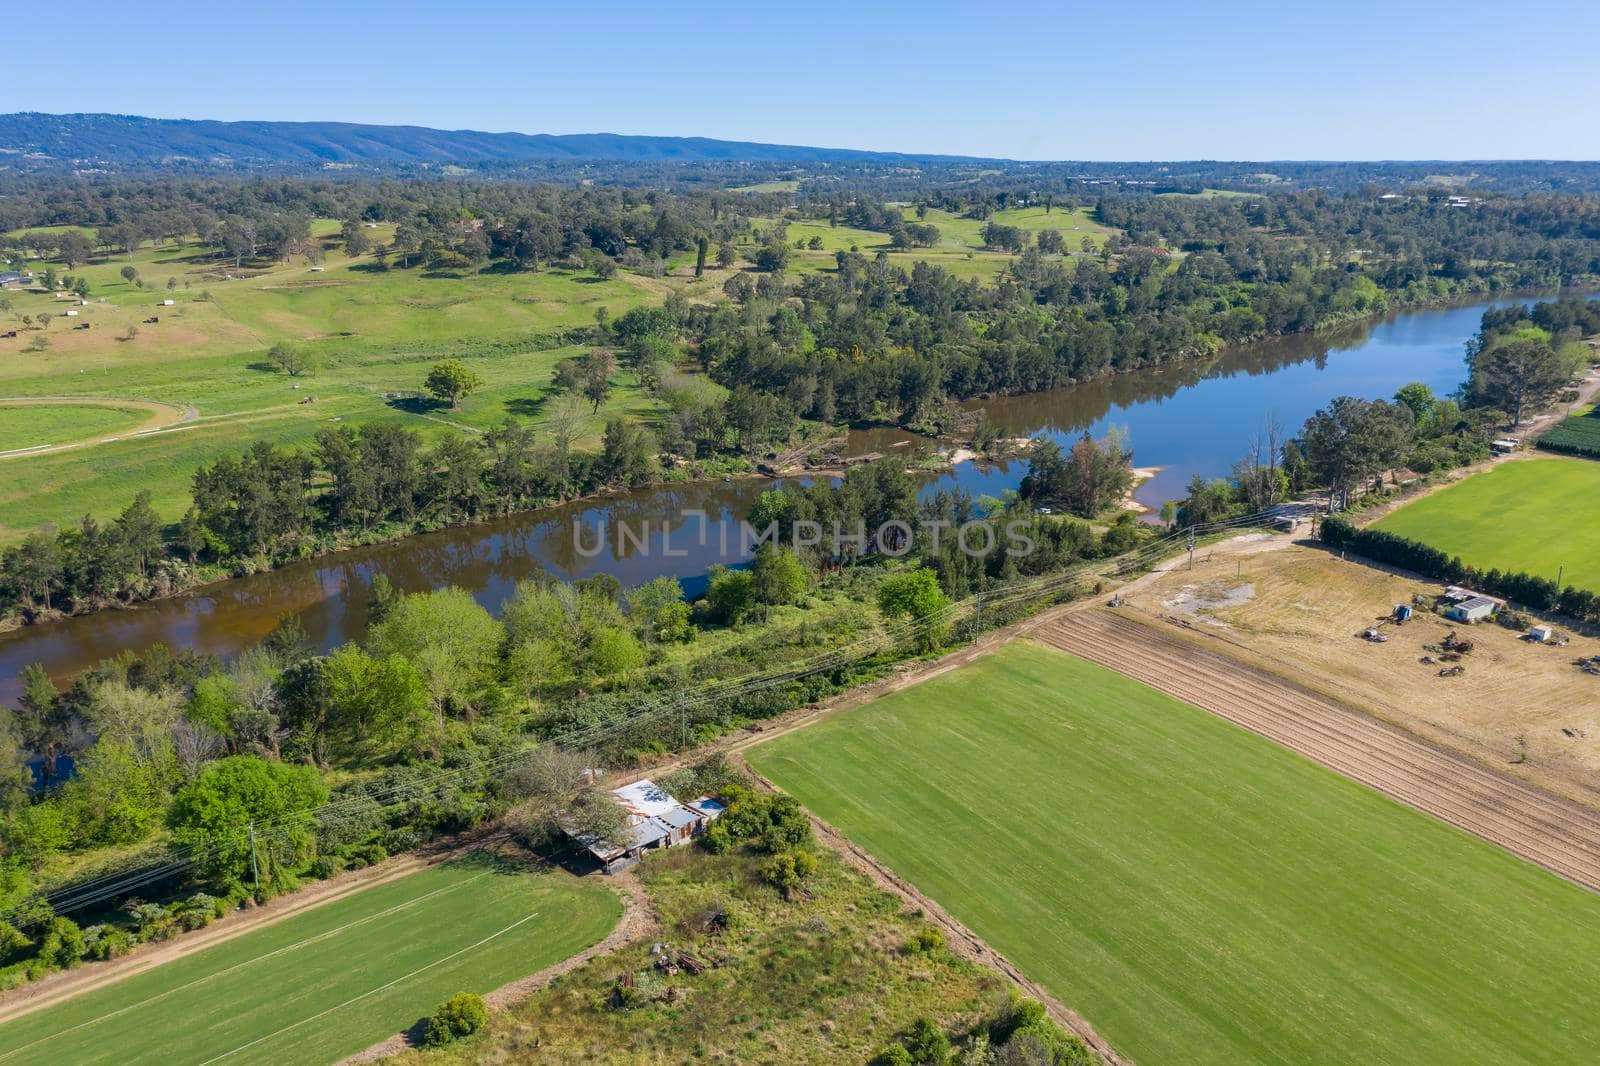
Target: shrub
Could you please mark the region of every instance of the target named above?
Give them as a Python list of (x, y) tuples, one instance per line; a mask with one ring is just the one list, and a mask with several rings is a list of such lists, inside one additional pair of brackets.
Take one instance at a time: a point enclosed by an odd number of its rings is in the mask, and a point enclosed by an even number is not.
[(932, 927), (926, 927), (917, 931), (905, 946), (905, 953), (910, 954), (927, 954), (937, 951), (945, 946), (945, 937), (941, 931)]
[(26, 948), (31, 947), (32, 941), (12, 924), (5, 921), (0, 921), (0, 961), (20, 953)]
[(171, 914), (161, 905), (153, 903), (134, 903), (126, 909), (133, 927), (133, 935), (138, 942), (160, 941), (169, 938), (175, 930), (175, 923)]
[(905, 1047), (898, 1045), (893, 1045), (882, 1052), (871, 1060), (871, 1066), (915, 1066), (915, 1060)]
[(950, 1042), (941, 1027), (930, 1018), (922, 1017), (915, 1021), (905, 1039), (905, 1047), (914, 1062), (931, 1066), (944, 1066), (949, 1062), (951, 1054)]
[(423, 843), (423, 835), (412, 828), (404, 827), (387, 831), (381, 839), (381, 847), (390, 855), (400, 854), (414, 850)]
[(133, 937), (125, 930), (115, 926), (101, 924), (84, 929), (86, 945), (86, 958), (98, 961), (103, 961), (121, 957), (129, 952), (134, 945)]
[(428, 1019), (424, 1037), (425, 1046), (439, 1047), (479, 1031), (488, 1022), (488, 1011), (482, 996), (463, 992), (455, 995), (443, 1002)]
[(324, 855), (314, 860), (306, 871), (306, 876), (315, 880), (325, 880), (334, 876), (343, 869), (343, 861), (334, 856)]
[(87, 945), (83, 932), (73, 920), (58, 916), (50, 921), (38, 954), (38, 961), (51, 968), (68, 969), (79, 965), (86, 955)]
[(26, 983), (31, 979), (30, 972), (31, 962), (21, 962), (0, 968), (0, 992), (8, 991)]
[(787, 898), (793, 898), (818, 868), (818, 861), (814, 855), (805, 851), (791, 851), (774, 854), (760, 867), (760, 875), (763, 880), (775, 886)]

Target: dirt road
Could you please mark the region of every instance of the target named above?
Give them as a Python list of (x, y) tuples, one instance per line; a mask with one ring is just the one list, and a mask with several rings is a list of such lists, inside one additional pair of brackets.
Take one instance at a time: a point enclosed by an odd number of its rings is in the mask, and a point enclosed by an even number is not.
[(1600, 891), (1600, 815), (1445, 750), (1349, 707), (1163, 631), (1159, 622), (1148, 624), (1103, 608), (1066, 613), (1034, 631), (1035, 639), (1103, 665), (1238, 724), (1406, 804), (1485, 839), (1592, 890)]

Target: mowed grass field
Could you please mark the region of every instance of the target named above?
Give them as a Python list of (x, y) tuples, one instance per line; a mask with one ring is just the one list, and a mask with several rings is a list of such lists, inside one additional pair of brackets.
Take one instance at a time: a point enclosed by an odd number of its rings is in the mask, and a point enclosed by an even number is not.
[(1084, 1017), (1138, 1063), (1573, 1063), (1591, 1061), (1600, 1040), (1600, 898), (1488, 844), (1411, 810), (1211, 715), (1085, 661), (1020, 642), (955, 671), (752, 749), (750, 763), (929, 894)]
[[(151, 489), (157, 509), (170, 522), (182, 515), (194, 467), (259, 440), (303, 444), (330, 421), (400, 421), (431, 435), (442, 431), (444, 421), (482, 430), (512, 417), (536, 427), (543, 423), (555, 364), (583, 347), (551, 347), (557, 332), (591, 324), (602, 306), (615, 318), (636, 306), (659, 303), (672, 288), (700, 300), (720, 293), (721, 278), (650, 278), (623, 271), (607, 282), (568, 269), (527, 272), (409, 269), (374, 270), (372, 256), (345, 257), (335, 239), (337, 223), (322, 219), (312, 229), (321, 239), (319, 271), (297, 255), (289, 262), (237, 268), (194, 245), (147, 245), (131, 259), (121, 254), (59, 272), (89, 277), (92, 287), (88, 306), (40, 292), (6, 290), (12, 309), (0, 322), (19, 336), (0, 340), (0, 398), (48, 396), (129, 397), (197, 407), (201, 421), (155, 437), (0, 463), (0, 546), (46, 523), (71, 524), (88, 512), (105, 521), (126, 505), (135, 486)], [(388, 394), (418, 392), (432, 362), (458, 357), (485, 378), (485, 386), (454, 413), (396, 405)], [(611, 399), (591, 418), (587, 440), (598, 441), (605, 418), (620, 413), (655, 416), (657, 407), (629, 370), (618, 370)], [(313, 375), (290, 379), (266, 362), (267, 349), (282, 342), (303, 349), (322, 365)], [(13, 448), (56, 443), (78, 436), (74, 430), (19, 424), (2, 432)], [(22, 322), (40, 313), (56, 316), (44, 331)], [(121, 277), (124, 265), (138, 270), (143, 288)], [(381, 227), (370, 234), (375, 243), (387, 241), (392, 230)], [(28, 262), (37, 275), (52, 263)], [(29, 350), (42, 336), (46, 349)]]
[(116, 432), (137, 426), (149, 418), (148, 412), (132, 408), (68, 403), (64, 404), (12, 405), (0, 404), (0, 452), (21, 448), (64, 443)]
[(461, 990), (484, 993), (584, 949), (606, 936), (620, 916), (620, 905), (610, 891), (561, 872), (528, 872), (484, 856), (471, 856), (383, 884), (66, 1001), (58, 1006), (0, 1025), (0, 1063), (153, 1064), (180, 1066), (224, 1062), (231, 1064), (332, 1063), (406, 1028)]
[(1553, 580), (1562, 572), (1562, 583), (1600, 592), (1600, 462), (1576, 458), (1537, 458), (1503, 463), (1401, 507), (1374, 524), (1375, 528), (1426, 543), (1480, 568), (1521, 571)]

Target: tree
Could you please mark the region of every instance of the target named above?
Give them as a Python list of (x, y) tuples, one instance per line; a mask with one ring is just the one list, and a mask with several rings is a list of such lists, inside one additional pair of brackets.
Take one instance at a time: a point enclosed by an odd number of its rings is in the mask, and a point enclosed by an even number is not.
[(795, 604), (803, 599), (810, 583), (810, 573), (794, 552), (766, 542), (756, 553), (751, 570), (755, 596), (759, 602), (769, 605)]
[(622, 808), (609, 793), (588, 789), (579, 794), (569, 808), (563, 820), (568, 831), (580, 838), (589, 838), (601, 844), (620, 846), (627, 843), (629, 835), (626, 815)]
[(753, 576), (747, 571), (732, 569), (715, 564), (709, 569), (706, 599), (714, 617), (723, 624), (729, 626), (738, 626), (757, 605)]
[(706, 264), (709, 240), (703, 235), (696, 240), (696, 259), (694, 275), (697, 278), (703, 276)]
[(581, 368), (581, 390), (585, 398), (591, 402), (591, 413), (597, 413), (599, 407), (609, 396), (612, 388), (610, 378), (615, 368), (615, 357), (611, 350), (603, 347), (594, 347), (584, 358)]
[(570, 681), (573, 677), (571, 658), (573, 650), (567, 643), (547, 638), (522, 640), (512, 645), (506, 656), (506, 668), (507, 680), (535, 700), (542, 700), (544, 689)]
[(291, 872), (314, 858), (315, 844), (309, 811), (327, 800), (327, 790), (315, 768), (270, 762), (251, 756), (230, 756), (209, 766), (198, 778), (178, 791), (167, 818), (176, 842), (196, 847), (196, 868), (220, 888), (254, 881), (258, 873), (263, 886), (282, 888)]
[(414, 666), (421, 677), (440, 722), (447, 706), (468, 707), (491, 677), (504, 635), (500, 624), (463, 589), (452, 587), (431, 592), (404, 596), (391, 609), (387, 617), (370, 632), (369, 651), (376, 657), (400, 656)]
[(947, 624), (941, 617), (943, 611), (950, 605), (950, 601), (939, 586), (937, 576), (932, 569), (919, 568), (891, 575), (880, 582), (877, 599), (880, 611), (891, 620), (909, 616), (916, 626), (910, 639), (918, 651), (930, 651), (940, 643)]
[(119, 273), (125, 281), (131, 284), (138, 275), (137, 269), (130, 265), (125, 265), (120, 269)]
[(348, 220), (342, 224), (341, 231), (345, 254), (352, 259), (366, 253), (371, 248), (371, 243), (360, 223), (354, 220)]
[(1415, 424), (1421, 426), (1428, 422), (1438, 401), (1430, 387), (1422, 382), (1411, 382), (1401, 387), (1394, 395), (1394, 401), (1408, 408), (1412, 413)]
[(589, 249), (585, 256), (586, 265), (597, 280), (606, 281), (615, 276), (616, 270), (616, 263), (611, 257), (596, 249)]
[(677, 579), (663, 576), (628, 591), (626, 598), (630, 620), (643, 639), (649, 642), (670, 643), (685, 642), (693, 637), (690, 605), (684, 601), (682, 588)]
[(116, 521), (116, 531), (124, 549), (137, 564), (141, 578), (146, 576), (149, 568), (161, 555), (164, 549), (163, 524), (151, 504), (152, 496), (150, 490), (141, 490)]
[(1406, 406), (1345, 396), (1336, 398), (1328, 408), (1317, 411), (1306, 423), (1302, 433), (1306, 456), (1312, 475), (1328, 488), (1330, 510), (1336, 496), (1347, 502), (1350, 488), (1399, 463), (1414, 437), (1411, 411)]
[(1543, 408), (1551, 404), (1570, 383), (1574, 368), (1571, 361), (1542, 340), (1510, 340), (1473, 355), (1471, 362), (1471, 389), (1479, 399), (1512, 415), (1513, 425), (1520, 425), (1526, 410)]
[(43, 665), (36, 663), (25, 666), (21, 674), (22, 690), (14, 718), (19, 738), (27, 749), (44, 758), (44, 780), (47, 785), (53, 782), (56, 768), (56, 759), (66, 745), (72, 730), (72, 715), (67, 705), (61, 698)]
[(719, 243), (716, 257), (719, 268), (726, 270), (732, 268), (738, 260), (738, 253), (735, 244), (731, 241), (725, 240)]
[(316, 365), (314, 357), (296, 346), (279, 343), (268, 350), (268, 359), (275, 366), (292, 377), (297, 377), (314, 372)]
[(1053, 441), (1046, 439), (1036, 441), (1029, 454), (1029, 469), (1019, 488), (1020, 496), (1036, 505), (1048, 503), (1062, 507), (1073, 514), (1088, 518), (1094, 518), (1123, 499), (1132, 483), (1132, 451), (1126, 447), (1122, 433), (1114, 428), (1098, 443), (1085, 431), (1065, 457)]
[(789, 255), (789, 249), (787, 244), (780, 241), (770, 241), (762, 246), (757, 252), (754, 261), (758, 270), (769, 273), (781, 273), (787, 266)]
[(438, 399), (448, 402), (452, 409), (459, 409), (461, 400), (483, 384), (482, 377), (459, 360), (449, 360), (434, 364), (425, 382), (425, 388)]
[(474, 277), (479, 274), (483, 265), (489, 262), (491, 257), (491, 247), (488, 237), (480, 230), (472, 230), (463, 240), (460, 249), (461, 253), (473, 267)]
[(57, 240), (56, 256), (65, 262), (69, 269), (74, 269), (80, 264), (85, 262), (92, 256), (94, 249), (93, 242), (80, 231), (74, 229), (63, 232)]
[(179, 522), (177, 545), (186, 555), (191, 564), (196, 562), (200, 552), (207, 548), (208, 540), (203, 523), (200, 520), (198, 510), (192, 504)]

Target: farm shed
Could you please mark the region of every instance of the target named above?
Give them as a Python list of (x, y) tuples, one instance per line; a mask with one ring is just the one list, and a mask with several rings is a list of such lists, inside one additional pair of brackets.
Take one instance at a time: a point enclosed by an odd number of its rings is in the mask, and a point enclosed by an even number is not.
[(32, 280), (30, 276), (21, 273), (10, 271), (0, 272), (0, 287), (9, 287), (26, 285)]
[(651, 780), (644, 779), (611, 790), (612, 799), (625, 811), (629, 840), (621, 846), (589, 836), (573, 835), (603, 867), (606, 873), (617, 872), (636, 863), (645, 851), (688, 843), (723, 812), (724, 805), (713, 797), (703, 796), (689, 803), (680, 802)]
[(1500, 606), (1497, 600), (1480, 596), (1468, 599), (1452, 605), (1444, 611), (1444, 616), (1452, 621), (1473, 623), (1491, 618)]
[(1548, 643), (1554, 639), (1554, 632), (1553, 628), (1547, 625), (1536, 625), (1531, 627), (1528, 633), (1528, 637), (1535, 642), (1544, 643)]

